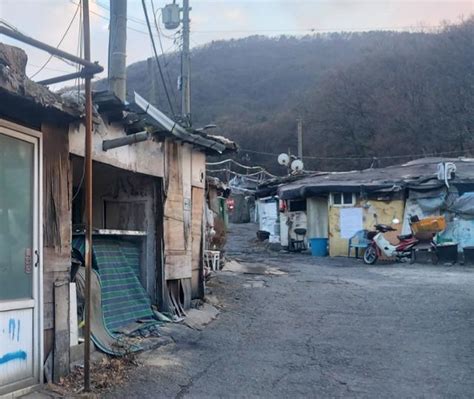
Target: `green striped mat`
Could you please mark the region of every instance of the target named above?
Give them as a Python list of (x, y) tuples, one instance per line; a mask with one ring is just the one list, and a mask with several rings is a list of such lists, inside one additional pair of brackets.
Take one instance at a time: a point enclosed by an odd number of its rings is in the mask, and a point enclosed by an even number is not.
[[(140, 266), (140, 249), (138, 245), (112, 237), (94, 237), (93, 244), (93, 266), (99, 273), (102, 289), (102, 308), (106, 326), (111, 331), (116, 332), (129, 325), (138, 321), (151, 321), (155, 320), (154, 314), (151, 308), (151, 303), (146, 292), (138, 278)], [(84, 255), (84, 237), (76, 237), (73, 241), (73, 247), (77, 249)], [(149, 323), (144, 323), (144, 327), (149, 326)]]

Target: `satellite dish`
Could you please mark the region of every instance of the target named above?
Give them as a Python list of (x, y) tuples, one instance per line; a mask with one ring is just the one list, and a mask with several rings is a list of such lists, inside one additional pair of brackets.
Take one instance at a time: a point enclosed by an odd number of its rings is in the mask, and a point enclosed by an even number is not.
[(296, 172), (301, 171), (303, 170), (304, 166), (303, 162), (301, 160), (297, 159), (291, 163), (291, 167), (292, 171)]
[(290, 162), (290, 158), (288, 154), (284, 153), (281, 153), (278, 157), (278, 163), (283, 166), (288, 166)]

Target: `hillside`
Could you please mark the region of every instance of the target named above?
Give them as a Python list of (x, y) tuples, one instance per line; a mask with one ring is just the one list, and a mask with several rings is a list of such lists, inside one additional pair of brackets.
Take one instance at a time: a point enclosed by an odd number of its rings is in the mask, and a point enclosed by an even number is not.
[[(474, 17), (460, 25), (449, 26), (438, 33), (410, 33), (378, 32), (320, 35), (297, 38), (291, 37), (269, 38), (258, 36), (237, 40), (215, 42), (192, 51), (192, 94), (194, 126), (216, 123), (221, 133), (238, 141), (242, 148), (267, 153), (286, 151), (289, 146), (296, 152), (296, 118), (301, 115), (304, 121), (304, 151), (306, 156), (319, 158), (305, 160), (309, 169), (340, 169), (368, 167), (376, 156), (380, 165), (408, 160), (410, 155), (447, 153), (451, 156), (470, 154), (474, 146)], [(160, 82), (155, 81), (155, 96), (146, 61), (128, 66), (128, 92), (137, 91), (164, 110), (169, 111)], [(239, 156), (251, 163), (260, 163), (278, 172), (274, 156), (242, 152)], [(175, 86), (180, 62), (175, 53), (166, 58), (171, 86)]]

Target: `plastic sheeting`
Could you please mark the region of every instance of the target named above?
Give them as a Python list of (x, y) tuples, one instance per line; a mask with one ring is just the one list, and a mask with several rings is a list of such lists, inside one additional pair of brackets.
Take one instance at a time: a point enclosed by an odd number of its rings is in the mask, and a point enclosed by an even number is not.
[(456, 242), (460, 251), (465, 247), (470, 246), (474, 246), (474, 192), (465, 193), (458, 197), (457, 192), (442, 193), (441, 191), (426, 193), (416, 193), (410, 190), (410, 197), (406, 201), (402, 233), (407, 234), (411, 232), (409, 223), (410, 217), (415, 215), (420, 218), (441, 214), (445, 214), (447, 219), (447, 228), (439, 235), (442, 239)]
[(474, 218), (474, 192), (468, 192), (470, 193), (465, 193), (455, 200), (453, 204), (449, 208), (448, 210), (453, 213), (468, 216)]

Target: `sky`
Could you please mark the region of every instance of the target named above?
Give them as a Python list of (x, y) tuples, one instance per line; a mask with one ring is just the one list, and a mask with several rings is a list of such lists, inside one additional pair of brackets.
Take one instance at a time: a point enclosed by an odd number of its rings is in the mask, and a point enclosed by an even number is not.
[[(444, 22), (457, 23), (474, 13), (474, 0), (371, 0), (191, 0), (191, 46), (195, 47), (215, 40), (239, 38), (257, 34), (270, 36), (311, 34), (311, 32), (385, 30), (430, 30), (440, 28)], [(73, 20), (79, 0), (0, 0), (0, 20), (16, 27), (21, 32), (56, 47), (72, 20), (71, 26), (61, 45), (61, 49), (77, 55), (79, 49), (79, 12)], [(141, 0), (128, 0), (127, 64), (143, 60), (153, 54), (145, 23)], [(91, 16), (92, 59), (107, 68), (109, 0), (90, 0)], [(49, 54), (2, 36), (0, 41), (24, 48), (29, 56), (27, 75), (32, 77), (49, 58)], [(53, 58), (42, 71), (33, 76), (35, 81), (75, 71), (75, 67)], [(167, 31), (163, 29), (162, 40), (165, 52), (175, 51), (179, 48), (172, 38), (180, 35), (178, 31)], [(155, 9), (159, 9), (173, 0), (153, 0)], [(151, 0), (146, 0), (150, 15), (151, 11)], [(100, 77), (106, 76), (105, 71)]]

